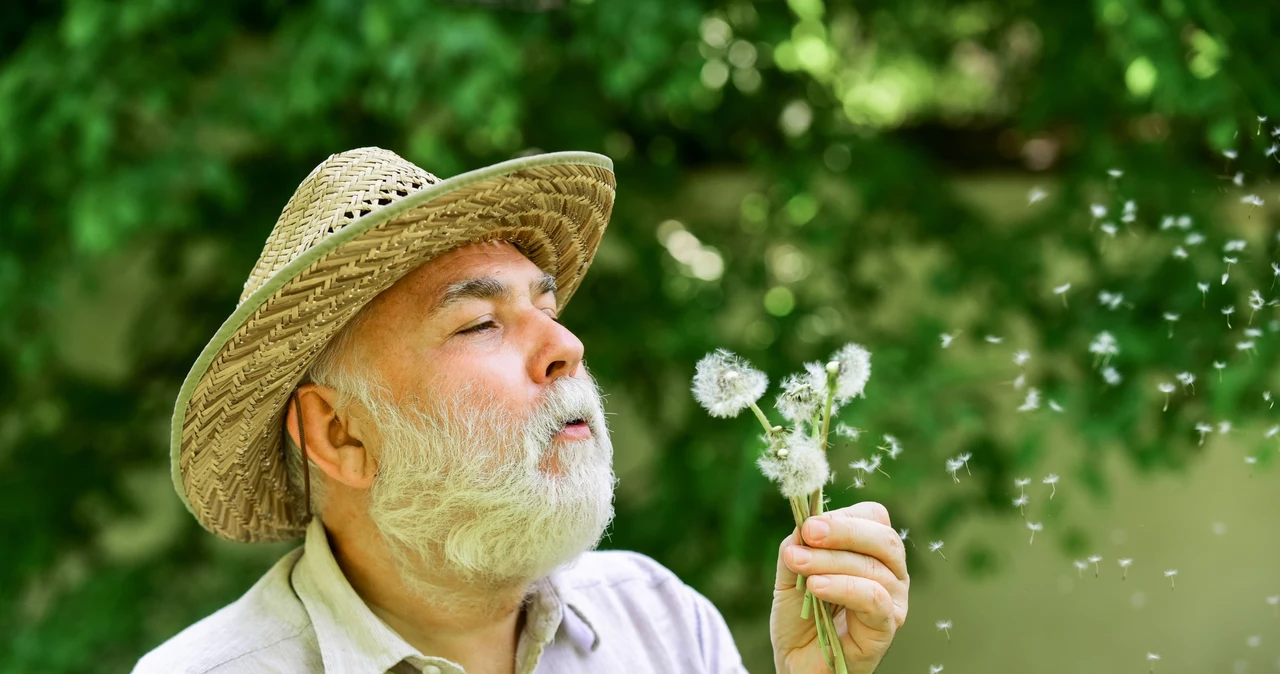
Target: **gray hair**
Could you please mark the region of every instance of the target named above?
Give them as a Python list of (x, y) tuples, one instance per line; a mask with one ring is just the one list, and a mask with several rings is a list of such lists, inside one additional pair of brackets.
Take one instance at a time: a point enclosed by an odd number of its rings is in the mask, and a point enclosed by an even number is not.
[[(338, 393), (337, 409), (342, 409), (354, 402), (364, 402), (371, 399), (373, 383), (360, 355), (352, 352), (353, 335), (368, 317), (367, 304), (335, 335), (318, 355), (299, 382), (299, 386), (312, 383), (332, 389)], [(282, 426), (285, 449), (285, 464), (289, 491), (292, 497), (300, 502), (305, 498), (306, 488), (302, 471), (303, 459), (300, 448), (288, 432), (287, 427)], [(311, 512), (313, 516), (321, 514), (324, 498), (324, 474), (318, 467), (308, 462), (310, 474)], [(292, 406), (292, 398), (286, 404)]]

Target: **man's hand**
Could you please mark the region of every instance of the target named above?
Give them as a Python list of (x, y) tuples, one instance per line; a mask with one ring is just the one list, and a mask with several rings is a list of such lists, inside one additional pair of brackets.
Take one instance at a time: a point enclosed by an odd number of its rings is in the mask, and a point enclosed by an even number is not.
[(807, 586), (815, 598), (831, 602), (836, 630), (840, 636), (850, 674), (868, 674), (877, 667), (907, 615), (909, 584), (903, 541), (893, 529), (886, 508), (877, 502), (864, 502), (807, 519), (803, 526), (803, 544), (799, 544), (795, 531), (781, 543), (770, 623), (775, 665), (779, 674), (815, 674), (829, 671), (818, 641), (814, 621), (800, 619), (804, 590), (796, 587), (797, 573), (805, 574)]

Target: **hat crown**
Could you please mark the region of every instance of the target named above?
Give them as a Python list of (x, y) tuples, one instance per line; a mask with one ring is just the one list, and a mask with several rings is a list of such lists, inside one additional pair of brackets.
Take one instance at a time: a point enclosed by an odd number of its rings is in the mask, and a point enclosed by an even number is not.
[(332, 155), (318, 165), (300, 184), (284, 208), (267, 240), (263, 250), (245, 285), (240, 300), (241, 304), (277, 272), (314, 245), (371, 211), (399, 200), (429, 185), (440, 182), (439, 178), (388, 150), (375, 147), (365, 147)]

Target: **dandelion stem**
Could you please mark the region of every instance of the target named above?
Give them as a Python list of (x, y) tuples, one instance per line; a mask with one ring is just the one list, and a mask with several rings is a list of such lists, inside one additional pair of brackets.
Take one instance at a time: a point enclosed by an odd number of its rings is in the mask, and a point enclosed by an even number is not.
[(819, 614), (822, 624), (828, 632), (828, 643), (835, 666), (835, 674), (848, 674), (847, 664), (844, 657), (842, 644), (835, 626), (831, 604), (825, 601), (817, 600), (819, 607)]
[(756, 402), (751, 402), (749, 406), (765, 429), (766, 434), (770, 434), (774, 432), (774, 428)]

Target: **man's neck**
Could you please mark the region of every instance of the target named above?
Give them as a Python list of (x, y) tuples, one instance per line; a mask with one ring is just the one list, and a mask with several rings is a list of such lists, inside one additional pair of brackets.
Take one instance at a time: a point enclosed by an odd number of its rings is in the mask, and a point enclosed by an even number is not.
[(410, 588), (392, 562), (381, 538), (362, 527), (363, 531), (330, 532), (329, 537), (335, 559), (352, 587), (374, 614), (422, 654), (444, 658), (461, 665), (468, 674), (514, 674), (518, 641), (525, 619), (523, 605), (529, 589), (529, 584), (500, 588), (469, 584), (427, 572)]

